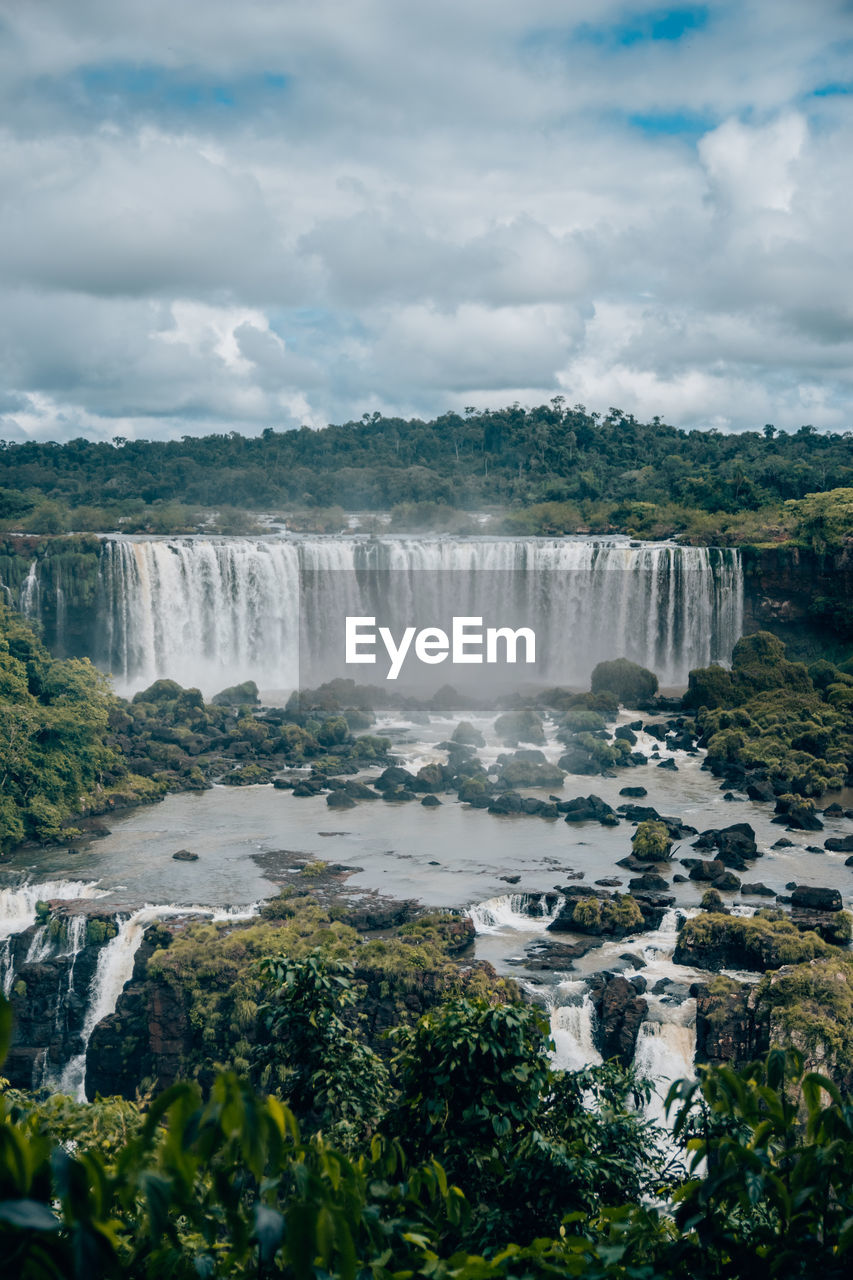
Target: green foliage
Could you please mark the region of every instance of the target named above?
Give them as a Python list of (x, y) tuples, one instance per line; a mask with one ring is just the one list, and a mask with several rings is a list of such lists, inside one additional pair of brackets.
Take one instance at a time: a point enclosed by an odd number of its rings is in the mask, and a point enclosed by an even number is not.
[(741, 639), (735, 647), (731, 674), (714, 667), (691, 672), (684, 706), (697, 710), (696, 721), (711, 763), (733, 763), (762, 770), (771, 780), (801, 797), (820, 796), (827, 790), (840, 788), (853, 767), (853, 699), (847, 699), (849, 677), (825, 660), (811, 667), (817, 682), (803, 665), (786, 661), (784, 644), (769, 633), (759, 632)]
[(658, 861), (667, 859), (670, 853), (672, 842), (668, 829), (665, 824), (659, 822), (646, 820), (639, 823), (632, 837), (632, 849), (634, 856), (643, 861)]
[(7, 850), (26, 837), (46, 841), (59, 839), (69, 818), (85, 806), (87, 793), (96, 792), (117, 772), (123, 772), (118, 757), (106, 744), (109, 713), (114, 701), (105, 678), (86, 660), (55, 661), (21, 618), (0, 603), (0, 787), (3, 797), (0, 807), (0, 851)]
[(688, 919), (680, 930), (675, 957), (677, 963), (685, 963), (712, 969), (725, 968), (763, 971), (831, 956), (834, 950), (813, 931), (802, 932), (788, 919), (772, 910), (757, 912), (753, 917), (742, 917), (710, 912)]
[(389, 1085), (386, 1065), (340, 1015), (357, 1004), (353, 966), (316, 952), (297, 960), (283, 956), (265, 957), (257, 966), (268, 997), (258, 1007), (258, 1026), (260, 1034), (251, 1054), (255, 1078), (262, 1087), (280, 1092), (301, 1123), (320, 1128), (348, 1147), (370, 1135), (387, 1106)]
[(550, 534), (621, 529), (644, 537), (681, 537), (715, 545), (772, 542), (795, 536), (806, 545), (831, 546), (852, 524), (845, 512), (853, 476), (848, 440), (841, 434), (806, 432), (765, 434), (762, 430), (730, 434), (678, 430), (656, 418), (644, 424), (616, 407), (601, 415), (556, 398), (548, 404), (443, 414), (431, 421), (366, 414), (361, 420), (317, 430), (267, 431), (254, 438), (234, 432), (178, 441), (72, 442), (61, 446), (33, 441), (6, 444), (0, 518), (7, 528), (50, 530), (94, 528), (158, 533), (199, 530), (200, 507), (217, 509), (223, 527), (245, 529), (242, 507), (256, 511), (299, 508), (303, 527), (337, 533), (345, 525), (344, 510), (393, 510), (401, 528), (458, 528), (459, 513), (497, 504), (508, 509), (503, 526), (509, 533)]
[(592, 672), (591, 687), (593, 693), (607, 691), (616, 696), (623, 705), (636, 706), (652, 699), (658, 691), (658, 678), (650, 671), (624, 658), (598, 663)]

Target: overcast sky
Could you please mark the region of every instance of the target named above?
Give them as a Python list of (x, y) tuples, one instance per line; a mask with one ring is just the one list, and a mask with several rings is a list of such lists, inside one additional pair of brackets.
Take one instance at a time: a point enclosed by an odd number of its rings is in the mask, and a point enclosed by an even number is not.
[(5, 439), (180, 435), (340, 422), (374, 410), (427, 417), (450, 408), (535, 404), (558, 394), (592, 409), (618, 408), (684, 426), (853, 428), (853, 4), (846, 0), (737, 0), (663, 8), (626, 0), (6, 0), (0, 10), (0, 436)]

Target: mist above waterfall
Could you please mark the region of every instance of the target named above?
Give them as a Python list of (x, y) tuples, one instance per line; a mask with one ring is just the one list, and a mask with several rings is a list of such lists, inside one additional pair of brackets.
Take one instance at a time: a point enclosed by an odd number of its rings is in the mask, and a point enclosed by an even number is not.
[(585, 685), (596, 662), (622, 655), (656, 671), (663, 684), (684, 684), (689, 668), (728, 659), (742, 623), (742, 577), (738, 552), (660, 544), (630, 544), (624, 539), (281, 537), (262, 538), (110, 538), (103, 543), (98, 606), (101, 651), (95, 655), (125, 689), (136, 689), (162, 676), (201, 687), (207, 695), (231, 683), (253, 678), (264, 689), (288, 689), (347, 674), (367, 683), (382, 683), (386, 671), (378, 665), (348, 668), (344, 662), (346, 616), (384, 618), (397, 626), (447, 626), (456, 615), (482, 617), (484, 627), (528, 626), (536, 630), (536, 672), (522, 665), (502, 672), (447, 662), (424, 669), (412, 665), (398, 685), (419, 690), (480, 679), (488, 690), (540, 682)]

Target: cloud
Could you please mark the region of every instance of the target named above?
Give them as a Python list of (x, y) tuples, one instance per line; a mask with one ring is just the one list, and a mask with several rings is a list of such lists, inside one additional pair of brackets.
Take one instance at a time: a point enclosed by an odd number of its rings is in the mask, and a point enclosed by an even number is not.
[(662, 9), (641, 0), (449, 1), (402, 7), (393, 0), (317, 0), (313, 5), (142, 0), (7, 5), (0, 44), (0, 374), (0, 433), (8, 438), (131, 435), (160, 436), (341, 421), (372, 409), (428, 415), (453, 407), (545, 400), (554, 394), (692, 425), (848, 428), (853, 391), (853, 237), (849, 217), (853, 95), (844, 91), (851, 11), (844, 0), (687, 4)]

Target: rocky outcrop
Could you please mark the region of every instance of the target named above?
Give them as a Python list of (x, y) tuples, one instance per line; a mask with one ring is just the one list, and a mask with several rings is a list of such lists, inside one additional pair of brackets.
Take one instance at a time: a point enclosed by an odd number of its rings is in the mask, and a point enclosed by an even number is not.
[(697, 984), (690, 991), (696, 996), (696, 1061), (712, 1064), (730, 1063), (735, 1065), (751, 1061), (769, 1048), (769, 1030), (766, 1017), (756, 1009), (756, 986), (718, 979), (708, 986)]
[(648, 1011), (648, 1003), (637, 991), (637, 987), (621, 975), (606, 973), (596, 973), (590, 980), (589, 986), (591, 998), (597, 1017), (594, 1035), (596, 1047), (605, 1061), (615, 1057), (624, 1067), (629, 1067), (634, 1059), (639, 1028)]

